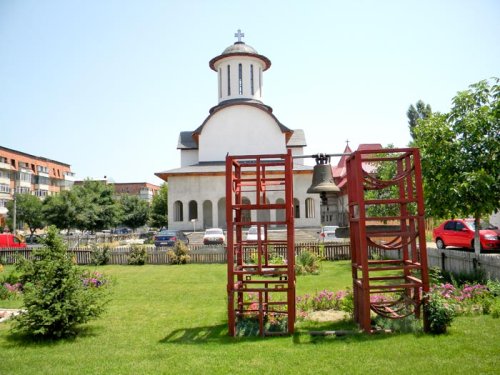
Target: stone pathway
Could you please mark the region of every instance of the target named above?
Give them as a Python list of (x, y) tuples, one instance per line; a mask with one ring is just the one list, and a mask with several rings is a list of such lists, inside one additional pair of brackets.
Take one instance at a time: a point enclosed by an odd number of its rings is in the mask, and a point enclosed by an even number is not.
[(8, 309), (0, 308), (0, 323), (1, 323), (7, 320), (11, 317), (19, 314), (21, 310), (19, 309)]

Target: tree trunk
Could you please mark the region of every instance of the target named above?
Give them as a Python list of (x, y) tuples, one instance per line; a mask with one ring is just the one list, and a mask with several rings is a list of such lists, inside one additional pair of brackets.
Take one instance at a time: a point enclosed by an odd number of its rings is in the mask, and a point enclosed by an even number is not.
[(479, 256), (480, 252), (480, 246), (481, 248), (480, 241), (480, 236), (479, 232), (480, 228), (480, 215), (476, 214), (475, 217), (475, 224), (474, 243), (474, 251), (476, 258)]

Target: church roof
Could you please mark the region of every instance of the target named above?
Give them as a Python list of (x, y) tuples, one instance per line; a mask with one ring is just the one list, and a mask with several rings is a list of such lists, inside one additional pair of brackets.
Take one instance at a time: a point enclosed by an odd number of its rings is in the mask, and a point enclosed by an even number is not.
[(219, 55), (210, 60), (209, 65), (212, 70), (217, 71), (215, 64), (220, 60), (228, 57), (239, 56), (249, 56), (257, 58), (261, 60), (264, 64), (264, 71), (270, 68), (272, 62), (266, 57), (257, 53), (257, 51), (252, 47), (241, 41), (238, 41), (224, 50), (221, 55)]
[[(198, 145), (195, 140), (193, 136), (194, 132), (192, 131), (182, 131), (179, 135), (177, 149), (184, 150), (194, 150), (198, 149)], [(290, 130), (293, 132), (290, 138), (287, 143), (287, 147), (303, 147), (307, 146), (304, 130), (300, 129)]]
[(177, 149), (198, 149), (198, 145), (195, 141), (193, 137), (193, 131), (184, 131), (179, 134)]
[[(215, 161), (213, 162), (200, 162), (196, 164), (188, 166), (167, 170), (155, 173), (155, 175), (167, 182), (168, 177), (175, 176), (198, 175), (225, 175), (225, 161)], [(313, 166), (305, 165), (294, 163), (294, 173), (312, 173)], [(277, 170), (281, 170), (277, 166)], [(272, 167), (268, 170), (272, 171)]]
[(234, 99), (230, 100), (227, 100), (220, 103), (216, 106), (211, 108), (209, 112), (210, 113), (201, 125), (192, 133), (193, 138), (197, 143), (197, 139), (201, 133), (203, 128), (209, 119), (217, 112), (221, 110), (230, 106), (237, 105), (246, 105), (255, 107), (264, 111), (268, 113), (276, 122), (280, 129), (286, 136), (287, 144), (290, 139), (292, 135), (293, 131), (281, 123), (272, 112), (272, 107), (265, 105), (260, 101), (249, 99)]

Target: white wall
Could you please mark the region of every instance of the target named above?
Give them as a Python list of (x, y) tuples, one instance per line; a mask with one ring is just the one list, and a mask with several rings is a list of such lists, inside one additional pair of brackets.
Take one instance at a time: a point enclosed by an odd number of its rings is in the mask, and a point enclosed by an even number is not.
[[(225, 176), (181, 176), (177, 177), (169, 177), (169, 193), (168, 197), (169, 217), (169, 228), (189, 231), (193, 229), (193, 225), (189, 220), (189, 201), (196, 200), (198, 207), (198, 220), (195, 227), (199, 230), (207, 226), (203, 219), (203, 202), (209, 199), (212, 203), (212, 226), (217, 227), (219, 221), (218, 212), (218, 203), (221, 198), (225, 198)], [(320, 227), (320, 202), (319, 195), (305, 193), (311, 183), (312, 174), (294, 174), (294, 197), (300, 200), (300, 218), (295, 218), (295, 227)], [(183, 204), (183, 221), (174, 221), (174, 201), (181, 201)], [(315, 209), (314, 217), (310, 218), (306, 218), (306, 208), (305, 204), (306, 198), (313, 198)], [(268, 198), (271, 203), (275, 203), (278, 198), (284, 198), (284, 193), (280, 192), (268, 192)], [(254, 196), (248, 195), (248, 197), (252, 203), (255, 201)], [(274, 210), (271, 214), (271, 220), (276, 219)], [(225, 212), (222, 212), (224, 223), (225, 221)], [(256, 220), (255, 213), (253, 213), (252, 219)]]
[(193, 165), (198, 163), (198, 150), (181, 150), (181, 167), (183, 167)]
[(249, 105), (235, 105), (223, 109), (215, 113), (205, 124), (199, 139), (199, 161), (224, 161), (228, 152), (231, 155), (266, 154), (273, 153), (282, 154), (286, 153), (286, 143), (285, 134), (280, 129), (273, 117), (263, 110)]

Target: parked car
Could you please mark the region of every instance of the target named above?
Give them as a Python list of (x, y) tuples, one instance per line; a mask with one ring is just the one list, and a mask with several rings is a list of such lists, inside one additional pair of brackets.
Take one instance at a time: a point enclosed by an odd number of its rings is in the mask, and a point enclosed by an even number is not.
[(44, 237), (40, 235), (34, 234), (32, 235), (30, 235), (26, 236), (25, 241), (27, 245), (36, 245), (41, 244)]
[(319, 232), (318, 231), (319, 236), (318, 240), (320, 241), (318, 242), (326, 242), (335, 241), (339, 239), (336, 235), (336, 230), (340, 227), (336, 226), (323, 226)]
[[(435, 242), (438, 249), (444, 249), (448, 246), (460, 247), (474, 249), (474, 240), (475, 224), (473, 219), (454, 219), (452, 220), (447, 220), (433, 230), (433, 239)], [(483, 227), (479, 230), (481, 249), (484, 250), (500, 249), (500, 232), (497, 227), (483, 225)]]
[(112, 230), (111, 233), (114, 234), (120, 235), (121, 234), (127, 234), (132, 233), (132, 230), (129, 228), (123, 227), (121, 228), (117, 228)]
[(210, 228), (205, 231), (203, 238), (203, 243), (204, 245), (217, 244), (224, 244), (225, 240), (225, 236), (223, 230), (220, 228)]
[(159, 247), (168, 246), (174, 246), (175, 242), (179, 240), (185, 243), (186, 245), (189, 244), (189, 239), (183, 231), (177, 230), (164, 230), (157, 233), (154, 237), (154, 242), (155, 246)]
[(25, 248), (27, 247), (26, 242), (23, 241), (18, 237), (13, 234), (9, 233), (4, 233), (0, 234), (0, 248)]
[[(258, 239), (258, 233), (257, 226), (251, 226), (248, 231), (247, 234), (246, 240), (249, 241), (257, 241)], [(265, 234), (263, 228), (260, 228), (260, 238), (262, 241), (265, 240)]]

